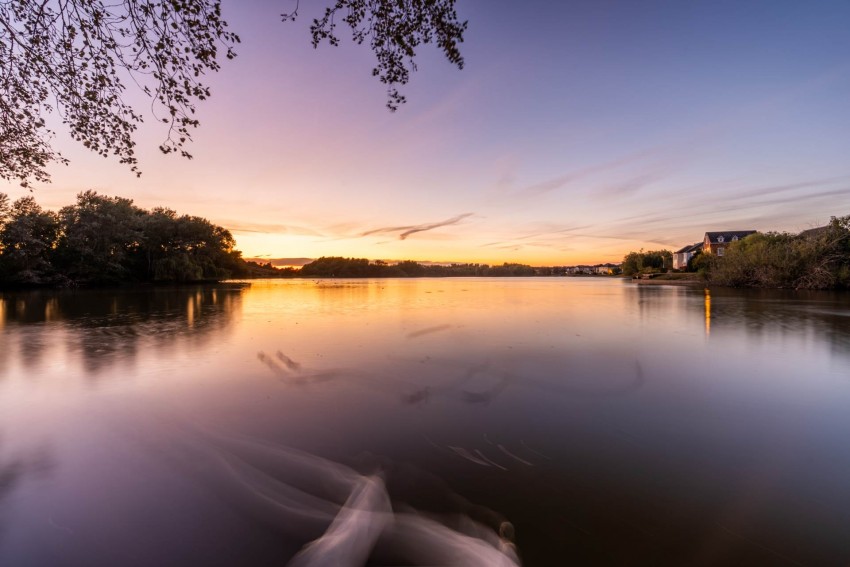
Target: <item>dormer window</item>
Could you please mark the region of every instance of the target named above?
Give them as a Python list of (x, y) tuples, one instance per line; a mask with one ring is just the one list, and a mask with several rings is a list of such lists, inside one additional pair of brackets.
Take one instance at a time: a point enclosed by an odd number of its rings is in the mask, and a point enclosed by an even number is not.
[(735, 236), (733, 236), (732, 241), (738, 241), (739, 239), (737, 235)]
[(717, 240), (718, 240), (719, 243), (723, 243), (725, 240), (724, 236), (720, 235)]

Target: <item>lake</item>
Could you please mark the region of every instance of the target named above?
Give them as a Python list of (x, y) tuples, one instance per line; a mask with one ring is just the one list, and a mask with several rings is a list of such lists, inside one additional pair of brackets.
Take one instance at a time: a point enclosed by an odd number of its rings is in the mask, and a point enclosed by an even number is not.
[(292, 565), (846, 565), (850, 560), (850, 299), (849, 295), (637, 285), (615, 278), (458, 279), (282, 280), (168, 288), (0, 292), (0, 566)]

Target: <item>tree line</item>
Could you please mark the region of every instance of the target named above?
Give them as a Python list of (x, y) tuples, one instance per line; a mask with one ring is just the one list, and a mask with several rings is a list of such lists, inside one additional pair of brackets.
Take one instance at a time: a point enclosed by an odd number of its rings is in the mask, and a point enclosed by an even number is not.
[(330, 278), (393, 277), (520, 277), (537, 275), (535, 269), (529, 265), (510, 263), (495, 266), (475, 263), (462, 263), (447, 265), (428, 265), (409, 260), (391, 264), (379, 260), (372, 262), (364, 258), (322, 257), (303, 266), (296, 276)]
[(149, 210), (136, 207), (130, 199), (100, 195), (93, 191), (79, 193), (76, 202), (55, 212), (42, 208), (32, 196), (23, 197), (11, 203), (7, 195), (0, 193), (0, 285), (105, 285), (130, 282), (178, 282), (216, 280), (245, 275), (251, 270), (234, 248), (235, 242), (229, 231), (201, 217), (178, 214), (171, 209), (160, 207)]

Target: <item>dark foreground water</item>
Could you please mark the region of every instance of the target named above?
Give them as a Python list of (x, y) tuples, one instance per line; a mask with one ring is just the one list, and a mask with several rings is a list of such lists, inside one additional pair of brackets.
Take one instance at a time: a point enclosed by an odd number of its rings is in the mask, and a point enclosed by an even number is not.
[(850, 297), (636, 286), (616, 279), (299, 280), (124, 291), (0, 293), (0, 566), (296, 565), (847, 565), (850, 560)]

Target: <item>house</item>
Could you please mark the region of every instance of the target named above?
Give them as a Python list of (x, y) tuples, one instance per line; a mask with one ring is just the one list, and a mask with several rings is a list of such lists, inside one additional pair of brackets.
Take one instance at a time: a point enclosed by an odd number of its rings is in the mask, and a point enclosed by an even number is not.
[(716, 254), (718, 256), (723, 256), (726, 248), (733, 242), (737, 241), (757, 232), (754, 230), (746, 230), (744, 231), (706, 232), (703, 241), (703, 252), (706, 253)]
[(598, 275), (613, 275), (619, 272), (620, 266), (619, 264), (609, 263), (605, 263), (594, 266), (595, 273)]
[(703, 248), (703, 241), (684, 247), (673, 254), (673, 270), (681, 270), (686, 269), (689, 261), (697, 252)]

